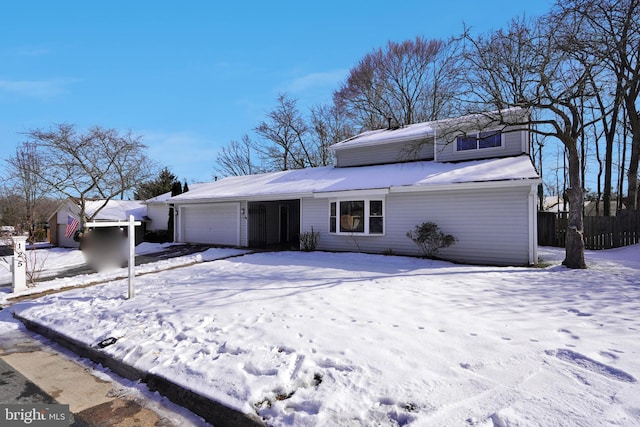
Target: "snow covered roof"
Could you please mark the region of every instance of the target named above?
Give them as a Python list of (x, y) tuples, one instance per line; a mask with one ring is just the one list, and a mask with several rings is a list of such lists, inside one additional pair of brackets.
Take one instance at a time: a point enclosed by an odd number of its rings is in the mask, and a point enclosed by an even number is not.
[(254, 175), (231, 177), (203, 185), (168, 200), (177, 203), (194, 201), (267, 198), (286, 195), (294, 197), (311, 196), (315, 194), (348, 191), (383, 189), (393, 190), (424, 189), (468, 183), (487, 182), (512, 182), (526, 180), (530, 183), (537, 183), (540, 179), (529, 157), (525, 155), (515, 157), (491, 159), (453, 163), (440, 163), (428, 161), (345, 168), (325, 167), (310, 168)]
[(333, 150), (356, 146), (360, 147), (370, 145), (375, 145), (383, 143), (392, 143), (401, 141), (416, 140), (432, 137), (434, 134), (434, 130), (432, 126), (432, 122), (426, 122), (403, 126), (399, 128), (383, 129), (364, 132), (351, 138), (332, 145), (328, 148)]
[(330, 150), (340, 150), (344, 148), (359, 147), (400, 142), (401, 141), (414, 141), (434, 137), (436, 133), (448, 128), (455, 127), (459, 127), (463, 124), (476, 128), (481, 128), (495, 121), (500, 120), (506, 123), (517, 123), (526, 120), (528, 113), (526, 109), (516, 107), (499, 111), (473, 114), (452, 118), (406, 125), (396, 128), (388, 128), (364, 132), (353, 137), (329, 146)]
[[(106, 205), (99, 211), (94, 220), (109, 220), (113, 221), (122, 220), (128, 220), (129, 215), (133, 215), (136, 220), (143, 220), (146, 214), (146, 207), (143, 203), (143, 201), (115, 200), (109, 200)], [(98, 209), (104, 204), (104, 200), (92, 200), (86, 202), (86, 210), (87, 216), (91, 216)]]
[[(162, 194), (146, 200), (143, 202), (146, 204), (165, 204), (166, 201), (172, 197), (171, 192), (167, 192)], [(194, 189), (203, 184), (201, 183), (194, 183), (190, 185), (190, 189)]]
[(146, 204), (162, 203), (166, 202), (170, 197), (171, 199), (171, 192), (167, 192), (167, 193), (162, 194), (146, 200), (143, 202)]

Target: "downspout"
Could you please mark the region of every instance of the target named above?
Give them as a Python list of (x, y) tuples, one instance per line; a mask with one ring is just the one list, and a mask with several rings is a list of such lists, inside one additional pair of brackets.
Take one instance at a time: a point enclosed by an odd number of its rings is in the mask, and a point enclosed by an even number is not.
[(538, 232), (537, 221), (536, 198), (538, 184), (532, 184), (530, 188), (529, 196), (529, 265), (535, 265), (538, 261)]
[(182, 208), (182, 207), (179, 203), (178, 206), (174, 205), (174, 242), (179, 243), (183, 243), (180, 239), (182, 233), (181, 232), (181, 225), (180, 220), (179, 213)]

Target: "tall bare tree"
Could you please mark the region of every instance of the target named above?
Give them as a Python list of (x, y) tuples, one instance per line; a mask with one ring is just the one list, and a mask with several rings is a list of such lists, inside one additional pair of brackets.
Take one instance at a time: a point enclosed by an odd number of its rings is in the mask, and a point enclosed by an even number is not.
[(399, 43), (388, 41), (387, 46), (370, 52), (351, 70), (347, 79), (334, 94), (334, 103), (344, 109), (360, 128), (369, 130), (384, 127), (390, 118), (394, 124), (400, 125), (432, 120), (446, 117), (455, 93), (458, 70), (458, 41), (428, 40), (422, 37)]
[(311, 133), (315, 143), (315, 151), (318, 155), (317, 166), (324, 166), (332, 164), (332, 158), (328, 149), (329, 146), (353, 136), (355, 132), (352, 127), (345, 114), (339, 110), (337, 105), (316, 105), (311, 108)]
[(267, 170), (281, 170), (298, 169), (309, 167), (318, 166), (318, 156), (309, 136), (309, 128), (297, 106), (297, 100), (290, 97), (286, 94), (280, 94), (277, 99), (277, 106), (267, 113), (267, 120), (261, 122), (254, 130), (265, 142), (256, 146), (263, 156)]
[[(617, 127), (620, 120), (631, 130), (632, 138), (628, 180), (628, 208), (637, 210), (638, 176), (638, 161), (640, 157), (640, 137), (633, 138), (640, 130), (637, 101), (640, 88), (640, 0), (603, 0), (595, 2), (587, 0), (569, 0), (557, 2), (557, 8), (568, 14), (572, 14), (583, 23), (580, 37), (583, 41), (579, 48), (601, 59), (607, 74), (593, 79), (592, 83), (601, 120), (600, 124), (605, 141), (604, 164), (604, 186), (603, 190), (604, 214), (609, 215), (613, 182), (613, 148), (615, 140), (619, 133)], [(623, 111), (629, 112), (626, 116), (621, 117)]]
[(50, 188), (39, 176), (43, 168), (46, 167), (44, 160), (38, 152), (35, 144), (27, 142), (16, 148), (15, 155), (11, 157), (7, 160), (8, 166), (8, 182), (13, 186), (13, 192), (20, 195), (24, 206), (24, 216), (20, 222), (24, 226), (27, 231), (32, 232), (38, 219), (38, 214), (37, 210), (40, 201), (48, 195)]
[(573, 0), (559, 3), (564, 9), (573, 11), (586, 21), (591, 29), (593, 43), (592, 48), (598, 51), (605, 65), (612, 74), (617, 87), (616, 94), (620, 94), (623, 103), (627, 114), (625, 120), (631, 132), (631, 152), (627, 177), (628, 181), (628, 194), (627, 207), (636, 211), (639, 207), (639, 194), (638, 171), (640, 156), (640, 112), (638, 102), (640, 91), (640, 0), (603, 0), (595, 2), (584, 0)]
[[(34, 172), (41, 181), (58, 194), (77, 200), (80, 210), (80, 219), (83, 223), (87, 220), (91, 221), (109, 200), (120, 197), (126, 192), (134, 189), (139, 182), (149, 179), (152, 175), (152, 164), (145, 154), (146, 147), (141, 141), (141, 137), (128, 132), (122, 135), (117, 130), (94, 127), (83, 133), (76, 131), (75, 125), (59, 124), (48, 130), (34, 129), (25, 133), (29, 140), (24, 144), (32, 146), (36, 156), (43, 161), (42, 166)], [(105, 201), (101, 206), (87, 218), (86, 203), (88, 198), (97, 198)]]
[(217, 157), (217, 171), (225, 176), (236, 176), (249, 175), (260, 171), (259, 166), (254, 164), (253, 145), (249, 135), (245, 134), (240, 141), (232, 140), (229, 145), (223, 147)]
[[(513, 20), (507, 29), (493, 32), (486, 36), (466, 37), (470, 47), (468, 51), (470, 86), (481, 111), (488, 107), (499, 110), (515, 107), (539, 110), (540, 115), (530, 123), (532, 131), (544, 136), (557, 138), (565, 148), (568, 164), (569, 187), (567, 193), (569, 200), (569, 214), (564, 265), (570, 268), (585, 268), (583, 229), (583, 182), (581, 172), (581, 154), (579, 148), (579, 140), (590, 123), (585, 122), (581, 107), (585, 100), (594, 96), (588, 81), (599, 73), (601, 60), (584, 51), (577, 36), (581, 34), (583, 22), (574, 15), (559, 7), (537, 21), (528, 21), (524, 18)], [(508, 115), (502, 119), (508, 125)]]

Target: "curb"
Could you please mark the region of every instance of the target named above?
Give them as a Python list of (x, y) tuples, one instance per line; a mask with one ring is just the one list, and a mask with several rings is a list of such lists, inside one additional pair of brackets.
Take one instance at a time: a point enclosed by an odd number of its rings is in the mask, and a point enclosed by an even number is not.
[(245, 414), (176, 384), (163, 377), (140, 370), (111, 357), (102, 351), (91, 347), (81, 342), (52, 330), (14, 313), (12, 316), (24, 324), (26, 328), (51, 340), (68, 349), (81, 357), (86, 358), (109, 369), (120, 376), (133, 381), (139, 381), (146, 384), (150, 391), (159, 393), (174, 403), (189, 410), (217, 427), (265, 427), (264, 423), (256, 416)]

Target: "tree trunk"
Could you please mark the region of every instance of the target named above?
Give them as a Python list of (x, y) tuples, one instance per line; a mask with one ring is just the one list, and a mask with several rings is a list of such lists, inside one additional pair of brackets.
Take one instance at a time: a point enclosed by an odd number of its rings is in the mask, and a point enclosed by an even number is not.
[(627, 204), (626, 208), (630, 210), (638, 210), (639, 206), (638, 195), (639, 186), (638, 179), (638, 170), (640, 158), (640, 114), (635, 104), (637, 97), (628, 96), (624, 99), (627, 110), (627, 117), (631, 131), (632, 137), (629, 167), (627, 172), (628, 184)]
[(615, 127), (615, 122), (611, 124), (611, 129), (606, 134), (605, 162), (603, 204), (603, 208), (604, 216), (611, 216), (611, 209), (612, 181), (612, 177), (613, 171), (612, 167), (613, 163), (613, 149), (616, 125)]
[(568, 222), (566, 240), (566, 250), (565, 259), (563, 263), (566, 267), (574, 269), (583, 269), (587, 268), (584, 258), (584, 246), (583, 199), (583, 193), (581, 180), (580, 159), (575, 140), (573, 144), (566, 144), (568, 157), (569, 168), (569, 187), (566, 192), (569, 199), (569, 205)]
[(634, 132), (632, 138), (632, 142), (631, 153), (628, 171), (627, 170), (628, 186), (627, 210), (638, 210), (639, 206), (639, 193), (638, 171), (640, 156), (640, 133)]

